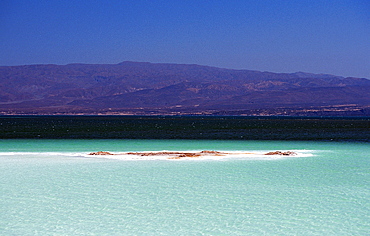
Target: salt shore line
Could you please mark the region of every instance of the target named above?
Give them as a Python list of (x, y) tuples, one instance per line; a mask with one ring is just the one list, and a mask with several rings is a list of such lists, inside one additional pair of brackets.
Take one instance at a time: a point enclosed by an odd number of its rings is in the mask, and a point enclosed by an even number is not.
[[(144, 157), (157, 156), (164, 156), (168, 159), (194, 158), (199, 158), (205, 156), (216, 156), (214, 157), (225, 156), (235, 154), (249, 155), (253, 155), (262, 154), (257, 153), (249, 153), (245, 152), (231, 153), (225, 152), (215, 151), (203, 150), (205, 151), (193, 152), (177, 152), (169, 151), (147, 152), (133, 152), (117, 153), (113, 153), (105, 151), (92, 152), (87, 155), (99, 156), (103, 156), (126, 155), (131, 155)], [(271, 151), (273, 152), (268, 152), (263, 154), (262, 155), (271, 156), (294, 156), (298, 154), (296, 152), (288, 151)]]

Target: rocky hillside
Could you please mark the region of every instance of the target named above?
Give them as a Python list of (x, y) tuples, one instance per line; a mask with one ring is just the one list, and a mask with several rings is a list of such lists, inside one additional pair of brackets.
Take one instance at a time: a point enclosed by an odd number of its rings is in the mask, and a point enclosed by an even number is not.
[(300, 112), (313, 112), (318, 115), (326, 111), (331, 111), (333, 115), (353, 114), (360, 115), (368, 115), (370, 103), (370, 80), (363, 78), (345, 78), (340, 76), (304, 73), (275, 73), (244, 70), (234, 70), (195, 65), (142, 63), (134, 62), (124, 62), (117, 64), (96, 65), (82, 64), (56, 65), (35, 65), (0, 67), (0, 113), (5, 114), (23, 113), (28, 114), (83, 113), (94, 114), (98, 113), (139, 114), (241, 114), (256, 115), (260, 114), (295, 115)]

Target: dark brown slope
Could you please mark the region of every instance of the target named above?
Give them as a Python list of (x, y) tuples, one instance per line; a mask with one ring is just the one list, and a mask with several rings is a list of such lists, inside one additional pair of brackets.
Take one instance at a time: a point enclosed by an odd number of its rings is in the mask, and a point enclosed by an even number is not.
[(5, 114), (14, 113), (44, 113), (67, 112), (75, 113), (82, 112), (92, 113), (105, 112), (153, 113), (162, 114), (174, 113), (179, 114), (220, 114), (257, 114), (258, 110), (264, 109), (262, 114), (279, 114), (277, 110), (283, 109), (285, 114), (295, 115), (298, 111), (332, 109), (332, 114), (336, 115), (345, 106), (346, 114), (352, 110), (357, 115), (365, 115), (370, 104), (370, 80), (362, 78), (346, 78), (330, 75), (319, 75), (299, 72), (291, 74), (263, 72), (243, 70), (233, 70), (195, 65), (163, 64), (124, 62), (116, 65), (88, 65), (84, 64), (56, 65), (40, 65), (5, 67), (0, 67), (0, 111)]

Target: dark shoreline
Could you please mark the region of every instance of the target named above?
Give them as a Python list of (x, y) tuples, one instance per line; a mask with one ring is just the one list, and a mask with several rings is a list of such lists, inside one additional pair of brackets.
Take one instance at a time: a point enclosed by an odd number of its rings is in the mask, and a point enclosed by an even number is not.
[(239, 140), (303, 140), (326, 141), (351, 141), (370, 142), (370, 117), (328, 117), (272, 116), (150, 116), (120, 116), (112, 115), (108, 116), (90, 115), (13, 115), (0, 116), (0, 139), (204, 139)]

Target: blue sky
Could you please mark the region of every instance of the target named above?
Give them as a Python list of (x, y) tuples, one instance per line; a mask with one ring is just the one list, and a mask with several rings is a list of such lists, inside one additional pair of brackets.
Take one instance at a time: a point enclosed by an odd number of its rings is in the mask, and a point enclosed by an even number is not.
[(236, 69), (245, 69), (276, 72), (295, 72), (300, 71), (370, 78), (370, 0), (260, 0), (203, 0), (113, 0), (109, 1), (97, 0), (83, 1), (47, 0), (1, 0), (0, 5), (0, 65), (47, 64), (92, 63), (105, 63), (114, 64), (124, 61), (141, 61), (157, 63), (173, 63), (196, 64)]

